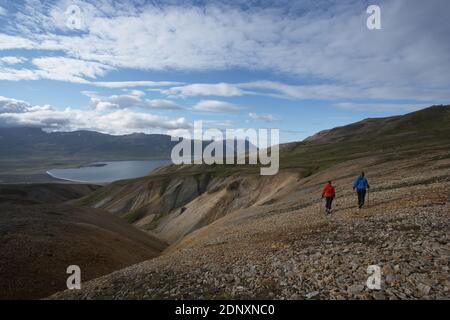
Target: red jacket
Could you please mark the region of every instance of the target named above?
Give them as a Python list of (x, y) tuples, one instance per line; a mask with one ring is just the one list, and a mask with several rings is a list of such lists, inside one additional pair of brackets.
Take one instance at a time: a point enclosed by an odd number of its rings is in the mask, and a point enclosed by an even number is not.
[(322, 194), (323, 197), (335, 197), (335, 190), (333, 186), (329, 183), (327, 183), (324, 188)]

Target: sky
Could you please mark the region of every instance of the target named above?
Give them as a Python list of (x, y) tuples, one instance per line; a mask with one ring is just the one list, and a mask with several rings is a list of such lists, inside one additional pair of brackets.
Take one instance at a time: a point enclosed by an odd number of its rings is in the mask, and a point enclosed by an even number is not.
[[(202, 120), (205, 127), (223, 129), (232, 128), (279, 128), (281, 142), (301, 140), (319, 131), (368, 118), (403, 114), (435, 104), (450, 104), (450, 0), (394, 0), (373, 2), (362, 0), (331, 1), (327, 0), (259, 0), (162, 1), (64, 0), (46, 1), (30, 0), (22, 1), (0, 0), (0, 127), (27, 126), (40, 127), (48, 131), (92, 130), (112, 134), (126, 134), (136, 132), (177, 134), (184, 129), (192, 129), (194, 121)], [(377, 4), (381, 10), (381, 29), (369, 30), (366, 25), (367, 6)]]

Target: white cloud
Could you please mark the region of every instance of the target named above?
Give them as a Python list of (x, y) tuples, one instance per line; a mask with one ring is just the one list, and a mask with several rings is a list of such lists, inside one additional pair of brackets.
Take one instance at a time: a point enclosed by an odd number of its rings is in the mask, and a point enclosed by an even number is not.
[(94, 85), (94, 86), (110, 88), (121, 88), (142, 87), (157, 87), (174, 86), (182, 84), (181, 82), (158, 81), (118, 81), (116, 82), (91, 82), (90, 84)]
[(125, 91), (129, 92), (129, 94), (140, 97), (145, 96), (146, 93), (144, 91), (133, 89), (134, 90), (124, 89)]
[(191, 84), (183, 86), (173, 87), (166, 90), (162, 90), (161, 93), (166, 95), (193, 96), (197, 96), (201, 95), (206, 96), (222, 96), (227, 97), (240, 96), (244, 94), (242, 90), (236, 86), (232, 84), (224, 83), (219, 83), (215, 84)]
[(264, 114), (250, 113), (248, 114), (251, 119), (260, 121), (271, 122), (275, 122), (280, 120), (276, 117), (270, 114)]
[(157, 109), (174, 110), (178, 110), (183, 109), (182, 107), (173, 101), (164, 99), (154, 99), (152, 100), (146, 100), (146, 104), (151, 107)]
[(90, 103), (91, 107), (99, 111), (111, 110), (115, 109), (117, 110), (122, 109), (139, 108), (143, 108), (171, 110), (178, 110), (183, 109), (182, 107), (173, 101), (164, 99), (142, 99), (143, 92), (138, 90), (132, 90), (127, 93), (129, 94), (114, 95), (107, 97), (97, 95), (97, 93), (89, 91), (83, 91), (82, 93), (90, 98)]
[(37, 43), (33, 40), (31, 40), (21, 36), (15, 36), (9, 35), (2, 33), (0, 33), (0, 50), (13, 49), (31, 49), (36, 48), (38, 47), (38, 43)]
[[(0, 80), (9, 80), (13, 81), (26, 80), (32, 80), (47, 79), (72, 82), (77, 83), (90, 84), (90, 81), (85, 78), (94, 78), (105, 75), (109, 71), (114, 69), (112, 67), (96, 62), (63, 57), (41, 57), (32, 59), (32, 64), (37, 68), (33, 69), (28, 69), (24, 68), (18, 69), (2, 67), (0, 65)], [(7, 61), (15, 63), (26, 61), (25, 60), (11, 59), (12, 57), (7, 57)]]
[(1, 63), (8, 64), (17, 64), (22, 63), (26, 61), (27, 61), (27, 59), (23, 57), (7, 56), (3, 57), (0, 57), (0, 65)]
[(332, 99), (344, 97), (360, 97), (361, 95), (359, 90), (337, 85), (291, 85), (273, 81), (255, 81), (251, 82), (238, 84), (241, 88), (248, 88), (254, 90), (265, 90), (263, 91), (254, 91), (263, 94), (292, 99)]
[[(450, 25), (445, 23), (450, 7), (448, 0), (435, 0), (432, 5), (422, 1), (381, 1), (383, 16), (383, 30), (369, 31), (365, 26), (366, 14), (364, 5), (353, 1), (330, 4), (326, 1), (289, 2), (283, 1), (280, 5), (265, 3), (263, 7), (248, 6), (244, 11), (240, 5), (211, 3), (202, 7), (192, 5), (140, 5), (104, 0), (99, 6), (89, 1), (76, 1), (83, 11), (81, 32), (67, 32), (65, 10), (69, 1), (63, 0), (50, 7), (36, 2), (25, 5), (19, 14), (8, 25), (8, 34), (0, 32), (0, 49), (29, 49), (50, 50), (70, 58), (88, 62), (88, 67), (80, 67), (87, 73), (66, 75), (44, 66), (49, 73), (32, 74), (28, 78), (34, 79), (47, 76), (53, 79), (78, 82), (89, 75), (99, 76), (113, 68), (127, 68), (145, 70), (218, 70), (235, 69), (268, 70), (313, 80), (316, 85), (299, 87), (292, 91), (289, 87), (277, 88), (299, 99), (306, 97), (362, 97), (391, 98), (410, 98), (409, 93), (421, 99), (441, 99), (450, 85), (450, 62), (448, 58)], [(239, 95), (243, 87), (234, 88), (222, 84), (223, 89), (210, 87), (184, 88), (185, 94), (229, 96)], [(31, 71), (19, 70), (1, 70), (1, 79), (19, 80), (27, 77)], [(93, 62), (105, 67), (93, 68)]]
[(5, 16), (7, 13), (7, 11), (4, 7), (0, 6), (0, 16)]
[(193, 106), (193, 109), (198, 110), (204, 111), (221, 112), (234, 112), (239, 110), (239, 108), (235, 105), (227, 102), (214, 100), (202, 100)]
[(137, 107), (142, 107), (143, 103), (139, 96), (128, 94), (117, 95), (113, 95), (108, 97), (98, 96), (97, 94), (89, 92), (83, 92), (91, 99), (90, 103), (91, 107), (99, 111), (114, 109), (125, 109)]
[(348, 89), (342, 86), (332, 85), (291, 85), (273, 81), (262, 80), (253, 82), (239, 83), (198, 84), (193, 84), (177, 87), (173, 87), (161, 91), (161, 94), (187, 96), (230, 96), (253, 95), (260, 95), (288, 99), (332, 99), (346, 97), (360, 97), (364, 95), (360, 90), (354, 89)]
[(41, 58), (35, 58), (31, 61), (39, 69), (35, 72), (43, 78), (84, 83), (89, 83), (85, 78), (94, 78), (105, 75), (107, 71), (114, 69), (111, 67), (97, 62), (87, 61), (76, 59), (61, 57), (45, 57)]
[[(292, 85), (274, 81), (262, 80), (242, 83), (220, 83), (221, 86), (227, 88), (228, 92), (240, 92), (235, 95), (258, 95), (284, 99), (299, 100), (330, 100), (350, 98), (389, 99), (404, 99), (431, 100), (436, 99), (441, 101), (450, 99), (450, 91), (446, 89), (421, 89), (404, 87), (400, 88), (398, 87), (394, 88), (387, 86), (368, 87), (366, 86), (357, 86), (347, 87), (343, 85)], [(163, 90), (158, 90), (163, 94), (178, 96), (203, 96), (208, 95), (215, 96), (235, 96), (231, 94), (224, 93), (219, 90), (214, 90), (219, 84), (191, 84), (185, 86), (177, 87), (173, 87)]]
[(7, 113), (19, 113), (26, 112), (31, 106), (27, 103), (23, 101), (5, 97), (1, 96), (0, 97), (0, 114)]
[(27, 80), (36, 80), (40, 79), (40, 77), (35, 71), (26, 69), (22, 69), (2, 68), (0, 66), (0, 80), (14, 81)]
[(135, 112), (127, 109), (115, 110), (113, 112), (105, 113), (92, 110), (84, 110), (69, 108), (59, 110), (46, 106), (33, 106), (23, 101), (2, 97), (0, 97), (0, 127), (10, 126), (29, 126), (40, 127), (47, 130), (60, 131), (70, 131), (84, 129), (114, 134), (118, 134), (138, 132), (166, 132), (167, 130), (188, 129), (192, 126), (182, 117), (172, 119), (147, 113)]
[[(20, 69), (8, 67), (1, 67), (2, 63), (11, 64), (24, 63), (28, 59), (20, 57), (0, 57), (0, 80), (16, 81), (25, 80), (35, 80), (46, 79), (86, 84), (94, 86), (115, 89), (126, 88), (147, 87), (158, 88), (170, 86), (177, 86), (183, 84), (182, 82), (162, 81), (113, 81), (109, 82), (89, 80), (85, 78), (96, 78), (105, 74), (114, 68), (97, 62), (61, 57), (44, 57), (32, 59), (32, 63), (35, 65), (36, 69), (22, 68)], [(156, 91), (161, 91), (161, 88)]]
[(100, 130), (102, 131), (108, 130), (111, 126), (117, 130), (118, 127), (129, 132), (143, 131), (151, 129), (158, 129), (171, 130), (183, 128), (186, 129), (191, 128), (184, 118), (169, 119), (169, 118), (146, 113), (138, 113), (127, 110), (120, 110), (100, 117), (100, 125), (104, 127)]

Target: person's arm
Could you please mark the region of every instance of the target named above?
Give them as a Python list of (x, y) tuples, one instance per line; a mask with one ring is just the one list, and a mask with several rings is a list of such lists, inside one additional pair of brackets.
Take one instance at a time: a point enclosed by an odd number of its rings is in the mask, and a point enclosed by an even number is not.
[(370, 188), (370, 186), (367, 179), (365, 179), (366, 185), (369, 190)]

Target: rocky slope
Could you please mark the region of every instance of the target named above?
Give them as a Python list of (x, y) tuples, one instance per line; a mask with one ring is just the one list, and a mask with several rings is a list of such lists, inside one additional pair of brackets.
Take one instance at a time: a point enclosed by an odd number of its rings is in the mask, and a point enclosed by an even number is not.
[[(328, 170), (299, 180), (295, 190), (284, 191), (281, 187), (262, 201), (244, 209), (237, 209), (205, 227), (198, 229), (167, 249), (161, 256), (86, 283), (81, 291), (57, 293), (53, 298), (86, 298), (90, 299), (109, 298), (157, 299), (162, 298), (260, 298), (295, 299), (325, 298), (400, 299), (431, 298), (448, 299), (450, 286), (449, 277), (450, 154), (448, 150), (415, 158), (381, 162), (375, 158), (362, 158), (337, 165)], [(372, 187), (369, 206), (361, 211), (355, 209), (355, 196), (351, 189), (354, 170), (366, 167)], [(332, 176), (337, 187), (338, 196), (334, 214), (329, 218), (321, 212), (318, 196), (324, 179)], [(368, 276), (366, 268), (370, 265), (379, 265), (382, 269), (382, 290), (369, 290), (365, 285)], [(283, 187), (289, 190), (290, 182)]]
[[(147, 177), (114, 183), (81, 200), (79, 204), (103, 208), (170, 242), (170, 247), (159, 257), (86, 283), (82, 291), (58, 293), (54, 298), (275, 298), (283, 299), (336, 298), (402, 299), (411, 298), (449, 298), (448, 259), (449, 252), (450, 152), (450, 107), (442, 106), (419, 111), (405, 116), (382, 119), (371, 119), (330, 131), (307, 141), (282, 146), (280, 174), (272, 177), (259, 177), (257, 168), (249, 166), (173, 166), (164, 168)], [(355, 208), (356, 197), (351, 188), (352, 181), (361, 170), (366, 170), (372, 186), (369, 207), (359, 212)], [(323, 184), (330, 179), (334, 181), (338, 194), (335, 213), (330, 217), (324, 215), (319, 198)], [(383, 290), (368, 290), (365, 285), (368, 265), (379, 265), (383, 272)]]

